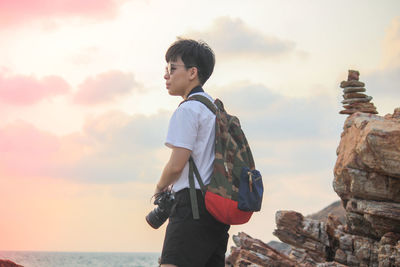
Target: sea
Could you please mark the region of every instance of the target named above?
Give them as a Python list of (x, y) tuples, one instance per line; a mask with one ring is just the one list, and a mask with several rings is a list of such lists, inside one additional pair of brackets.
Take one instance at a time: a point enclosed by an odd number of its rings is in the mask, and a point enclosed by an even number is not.
[(124, 253), (110, 252), (40, 252), (18, 251), (0, 251), (0, 259), (10, 260), (25, 267), (126, 267), (158, 267), (158, 258), (160, 257), (160, 253), (150, 253), (128, 252)]

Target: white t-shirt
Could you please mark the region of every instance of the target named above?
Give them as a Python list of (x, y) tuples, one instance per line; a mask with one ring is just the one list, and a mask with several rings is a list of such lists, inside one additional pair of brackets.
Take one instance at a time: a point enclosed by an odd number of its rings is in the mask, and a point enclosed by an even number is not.
[[(210, 177), (213, 170), (213, 166), (215, 149), (214, 145), (215, 137), (215, 115), (203, 103), (194, 100), (182, 103), (175, 111), (170, 120), (167, 136), (165, 144), (169, 147), (179, 147), (188, 149), (192, 151), (191, 155), (198, 169), (203, 182), (206, 185), (210, 183)], [(189, 172), (189, 163), (187, 162), (179, 178), (173, 185), (173, 190), (177, 192), (185, 188), (189, 188), (188, 174)], [(199, 94), (205, 96), (214, 102), (211, 96), (204, 92), (191, 94), (194, 95)], [(199, 189), (200, 187), (195, 176), (195, 187)]]

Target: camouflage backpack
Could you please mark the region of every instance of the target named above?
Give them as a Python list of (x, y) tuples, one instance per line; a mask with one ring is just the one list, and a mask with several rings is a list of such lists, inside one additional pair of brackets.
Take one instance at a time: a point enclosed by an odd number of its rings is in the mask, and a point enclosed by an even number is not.
[(232, 225), (247, 223), (254, 211), (259, 211), (261, 208), (263, 189), (262, 177), (259, 171), (255, 170), (255, 165), (251, 151), (246, 138), (241, 128), (239, 120), (237, 117), (230, 115), (225, 111), (223, 103), (217, 98), (213, 104), (208, 98), (201, 95), (194, 95), (185, 100), (188, 101), (194, 100), (199, 101), (208, 107), (216, 116), (215, 147), (215, 156), (210, 184), (204, 186), (192, 157), (189, 160), (189, 175), (190, 195), (192, 208), (193, 218), (198, 220), (199, 216), (194, 179), (194, 174), (198, 181), (205, 198), (205, 202), (208, 212), (221, 222)]

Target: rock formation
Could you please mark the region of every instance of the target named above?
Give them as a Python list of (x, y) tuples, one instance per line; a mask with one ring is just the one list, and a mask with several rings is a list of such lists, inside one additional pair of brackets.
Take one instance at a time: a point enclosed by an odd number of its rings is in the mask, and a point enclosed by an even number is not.
[(330, 214), (334, 214), (341, 223), (343, 224), (345, 223), (346, 215), (346, 211), (342, 205), (342, 203), (339, 199), (322, 210), (316, 213), (307, 216), (308, 218), (325, 222), (326, 223)]
[(348, 81), (341, 81), (340, 87), (343, 88), (344, 95), (343, 96), (344, 100), (342, 102), (345, 109), (339, 112), (341, 114), (346, 114), (350, 115), (359, 112), (367, 113), (376, 114), (378, 113), (373, 103), (370, 103), (372, 97), (365, 94), (366, 89), (365, 88), (365, 83), (359, 81), (359, 72), (355, 70), (349, 70), (348, 77)]
[(297, 262), (286, 255), (274, 249), (270, 246), (257, 239), (255, 239), (242, 232), (237, 235), (234, 235), (233, 238), (234, 242), (237, 247), (231, 247), (231, 253), (226, 260), (226, 266), (272, 266), (293, 267), (297, 266)]
[(9, 260), (4, 260), (0, 259), (0, 267), (24, 267), (22, 266), (17, 264)]
[[(237, 247), (233, 248), (231, 254), (227, 259), (227, 266), (317, 266), (321, 267), (336, 266), (362, 266), (383, 267), (400, 266), (400, 107), (393, 112), (383, 117), (371, 114), (358, 112), (348, 117), (345, 123), (339, 146), (337, 150), (337, 159), (334, 169), (334, 175), (333, 188), (340, 198), (345, 211), (345, 222), (330, 213), (325, 221), (317, 216), (305, 217), (301, 214), (294, 211), (277, 211), (276, 216), (277, 229), (273, 232), (280, 240), (292, 246), (288, 255), (242, 233), (234, 237)], [(347, 88), (351, 84), (345, 84)]]

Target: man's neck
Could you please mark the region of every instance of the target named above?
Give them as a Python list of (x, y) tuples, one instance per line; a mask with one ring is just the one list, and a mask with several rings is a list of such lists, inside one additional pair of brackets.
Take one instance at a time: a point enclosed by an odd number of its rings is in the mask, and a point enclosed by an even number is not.
[(186, 100), (191, 94), (200, 92), (204, 92), (204, 91), (201, 85), (199, 84), (195, 85), (190, 87), (189, 86), (187, 91), (183, 97)]

